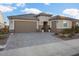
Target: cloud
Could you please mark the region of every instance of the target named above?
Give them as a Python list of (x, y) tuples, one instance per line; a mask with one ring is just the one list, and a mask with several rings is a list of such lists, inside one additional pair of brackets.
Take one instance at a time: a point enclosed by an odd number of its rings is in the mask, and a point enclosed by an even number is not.
[(77, 19), (79, 19), (79, 15), (78, 15), (74, 17)]
[(14, 10), (15, 9), (17, 8), (15, 7), (10, 6), (0, 5), (0, 11), (3, 12), (10, 12)]
[(50, 3), (44, 3), (44, 5), (50, 5)]
[(78, 3), (79, 1), (79, 0), (75, 0), (77, 1), (73, 0), (74, 1), (69, 0), (64, 0), (66, 1), (62, 0), (0, 0), (1, 3), (45, 3), (45, 2), (49, 3), (47, 2), (52, 3)]
[(65, 14), (73, 16), (77, 16), (79, 13), (79, 9), (66, 9), (62, 12)]
[(63, 11), (63, 15), (64, 14), (71, 16), (75, 18), (78, 18), (79, 20), (79, 9), (75, 9), (71, 8), (72, 9), (66, 9)]
[(23, 7), (27, 4), (23, 3), (17, 3), (16, 6), (19, 7)]
[(26, 8), (23, 10), (21, 11), (28, 14), (30, 13), (34, 14), (38, 14), (42, 12), (43, 11), (38, 10), (40, 9), (32, 8)]

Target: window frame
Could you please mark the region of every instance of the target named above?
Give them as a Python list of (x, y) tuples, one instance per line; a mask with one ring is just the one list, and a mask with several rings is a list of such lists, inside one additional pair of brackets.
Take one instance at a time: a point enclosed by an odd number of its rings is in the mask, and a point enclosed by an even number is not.
[(68, 27), (67, 22), (63, 22), (63, 27), (67, 27), (67, 25)]

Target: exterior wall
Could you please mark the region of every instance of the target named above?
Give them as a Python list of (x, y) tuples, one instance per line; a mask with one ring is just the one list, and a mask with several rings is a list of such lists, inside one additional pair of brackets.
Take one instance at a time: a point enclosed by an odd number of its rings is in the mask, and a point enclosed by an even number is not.
[(40, 33), (43, 26), (41, 25), (39, 25), (39, 29)]
[(44, 20), (45, 21), (48, 21), (48, 25), (50, 25), (49, 19), (52, 17), (44, 16), (39, 16), (38, 18), (40, 22), (39, 21), (39, 25), (43, 25)]
[(43, 26), (43, 22), (46, 21), (49, 23), (47, 24), (49, 28), (50, 27), (51, 29), (52, 24), (51, 26), (51, 21), (48, 20), (52, 17), (46, 16), (40, 16), (38, 17), (39, 21), (38, 23), (39, 31), (41, 31), (41, 29)]
[(37, 31), (39, 28), (39, 21), (37, 21)]
[[(56, 24), (56, 28), (59, 29), (71, 28), (72, 28), (72, 21), (66, 20), (58, 20)], [(68, 23), (67, 24), (67, 27), (64, 27), (64, 22)]]
[[(69, 28), (73, 28), (71, 27), (75, 25), (74, 20), (73, 22), (68, 20), (52, 20), (52, 26), (51, 31), (56, 32), (54, 33), (59, 33), (60, 32), (64, 29)], [(67, 27), (64, 27), (63, 24), (65, 22), (67, 22)]]
[(51, 21), (48, 20), (52, 17), (46, 16), (40, 16), (38, 17), (39, 21), (34, 20), (25, 20), (21, 19), (23, 20), (19, 19), (21, 20), (17, 19), (13, 19), (9, 20), (9, 25), (10, 23), (9, 28), (9, 30), (13, 31), (15, 27), (14, 25), (15, 21), (31, 21), (35, 22), (36, 21), (37, 23), (37, 27), (36, 25), (37, 31), (41, 31), (41, 29), (43, 26), (43, 22), (46, 21), (49, 23), (47, 24), (49, 28), (50, 27), (51, 29), (52, 24), (51, 26)]
[[(51, 29), (51, 31), (56, 31), (54, 32), (59, 31), (63, 30), (61, 29), (71, 28), (72, 28), (72, 27), (74, 23), (74, 20), (73, 22), (69, 20), (54, 20), (50, 21), (48, 20), (52, 17), (42, 16), (40, 16), (38, 17), (39, 21), (33, 20), (25, 20), (21, 19), (23, 20), (19, 19), (21, 20), (17, 19), (12, 19), (10, 20), (10, 24), (9, 28), (10, 30), (14, 30), (15, 27), (14, 24), (15, 21), (29, 21), (36, 22), (37, 26), (36, 24), (36, 29), (40, 31), (41, 31), (41, 30), (43, 26), (43, 22), (46, 21), (48, 22), (48, 27), (52, 28)], [(64, 27), (63, 25), (65, 21), (67, 23), (67, 27)], [(78, 23), (79, 25), (79, 22), (75, 22)]]
[(14, 20), (9, 20), (9, 28), (10, 32), (13, 32), (14, 30)]
[(49, 21), (50, 29), (52, 26), (52, 21)]
[(51, 23), (52, 27), (51, 25), (51, 30), (52, 32), (56, 32), (56, 21), (52, 21)]
[[(56, 31), (54, 32), (59, 31), (62, 29), (68, 28), (72, 28), (73, 23), (71, 22), (73, 21), (65, 20), (57, 20), (49, 21), (49, 19), (44, 17), (44, 19), (41, 15), (40, 21), (32, 20), (25, 20), (21, 19), (23, 20), (15, 19), (10, 20), (9, 30), (14, 30), (14, 22), (17, 21), (29, 21), (36, 22), (37, 26), (36, 27), (38, 31), (42, 31), (41, 30), (43, 26), (43, 22), (46, 21), (48, 22), (48, 27), (52, 28), (51, 29), (51, 31)], [(63, 26), (63, 22), (67, 22), (67, 27), (65, 27)], [(48, 20), (47, 21), (47, 19), (48, 19)]]
[(39, 21), (47, 21), (52, 17), (44, 16), (40, 16), (38, 17)]
[(77, 21), (75, 25), (79, 26), (79, 21)]

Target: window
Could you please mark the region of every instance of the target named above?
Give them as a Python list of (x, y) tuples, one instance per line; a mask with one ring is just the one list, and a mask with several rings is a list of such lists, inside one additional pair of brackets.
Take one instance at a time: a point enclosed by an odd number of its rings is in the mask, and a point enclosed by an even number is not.
[(76, 26), (79, 26), (79, 22), (76, 22)]
[(63, 26), (64, 24), (64, 27), (67, 27), (67, 22), (64, 22)]

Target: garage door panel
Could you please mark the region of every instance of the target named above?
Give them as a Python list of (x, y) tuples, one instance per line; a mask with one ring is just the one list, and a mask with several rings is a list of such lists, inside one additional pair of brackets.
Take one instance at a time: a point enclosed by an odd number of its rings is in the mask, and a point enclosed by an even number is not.
[(30, 21), (15, 21), (15, 32), (35, 32), (36, 30), (36, 22)]

